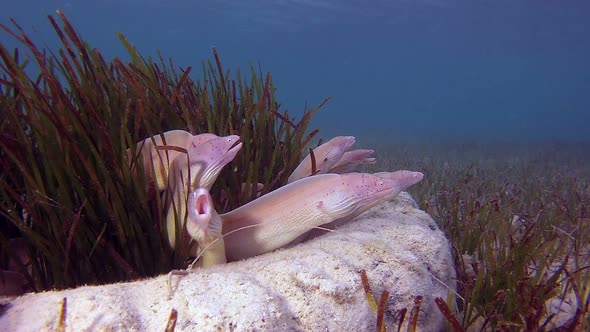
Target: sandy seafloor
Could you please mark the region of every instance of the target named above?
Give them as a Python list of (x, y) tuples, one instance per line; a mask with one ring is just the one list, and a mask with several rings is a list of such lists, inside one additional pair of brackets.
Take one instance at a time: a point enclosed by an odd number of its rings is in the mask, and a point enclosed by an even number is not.
[(423, 209), (424, 200), (429, 199), (425, 196), (432, 189), (461, 189), (462, 184), (457, 183), (455, 188), (444, 188), (450, 183), (465, 180), (460, 178), (468, 175), (470, 179), (477, 175), (483, 180), (490, 182), (517, 183), (527, 183), (532, 187), (528, 190), (546, 190), (551, 186), (568, 186), (570, 182), (576, 184), (582, 202), (590, 203), (590, 141), (571, 142), (552, 140), (541, 141), (511, 140), (501, 140), (482, 142), (475, 140), (454, 141), (434, 140), (428, 141), (423, 139), (392, 141), (383, 141), (365, 140), (369, 143), (364, 146), (362, 138), (358, 140), (363, 148), (371, 148), (376, 151), (377, 163), (368, 167), (367, 171), (382, 170), (409, 169), (426, 173), (422, 182), (408, 190)]
[(477, 139), (449, 141), (433, 139), (427, 140), (419, 138), (415, 140), (406, 139), (364, 139), (359, 137), (356, 142), (363, 148), (370, 148), (376, 150), (377, 164), (371, 167), (378, 170), (405, 168), (420, 170), (419, 167), (425, 167), (457, 168), (476, 165), (491, 170), (495, 168), (509, 168), (529, 166), (545, 168), (547, 175), (557, 172), (561, 174), (577, 175), (581, 178), (590, 179), (590, 141), (578, 141), (574, 142), (551, 140), (537, 141), (516, 140), (477, 141)]

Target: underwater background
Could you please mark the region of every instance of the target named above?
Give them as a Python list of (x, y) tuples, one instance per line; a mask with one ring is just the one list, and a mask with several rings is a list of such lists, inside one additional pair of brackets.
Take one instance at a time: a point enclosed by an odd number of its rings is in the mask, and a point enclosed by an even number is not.
[[(242, 150), (218, 175), (210, 194), (217, 212), (225, 214), (284, 185), (306, 154), (311, 156), (311, 175), (316, 173), (315, 157), (307, 149), (338, 135), (355, 135), (358, 149), (374, 149), (376, 159), (358, 169), (363, 172), (410, 170), (422, 172), (425, 178), (407, 190), (421, 209), (431, 216), (450, 241), (457, 287), (449, 287), (449, 298), (434, 302), (455, 330), (590, 330), (590, 132), (590, 1), (376, 0), (190, 1), (138, 0), (64, 1), (21, 0), (0, 4), (0, 322), (10, 303), (1, 296), (141, 279), (187, 268), (191, 258), (188, 234), (172, 248), (168, 240), (169, 193), (183, 177), (176, 176), (161, 188), (155, 186), (141, 141), (172, 129), (240, 136)], [(382, 296), (376, 317), (376, 327), (402, 325), (406, 310), (382, 313), (389, 298)], [(189, 154), (180, 142), (154, 148)], [(412, 312), (420, 313), (421, 292), (417, 290)], [(29, 36), (35, 45), (17, 42)]]
[[(325, 139), (338, 135), (354, 135), (367, 141), (417, 140), (426, 141), (454, 140), (461, 142), (484, 141), (588, 141), (590, 116), (590, 1), (549, 1), (409, 0), (387, 1), (320, 0), (196, 1), (135, 0), (71, 1), (24, 0), (5, 2), (1, 5), (4, 24), (11, 16), (31, 35), (38, 45), (58, 49), (58, 40), (46, 17), (60, 8), (85, 39), (108, 59), (117, 56), (126, 58), (127, 54), (115, 34), (121, 31), (141, 54), (156, 56), (159, 49), (165, 58), (171, 57), (181, 67), (193, 66), (193, 75), (200, 77), (200, 62), (211, 57), (211, 47), (215, 46), (223, 59), (226, 68), (247, 67), (249, 61), (273, 74), (279, 102), (293, 114), (301, 114), (306, 105), (313, 107), (329, 96), (335, 97), (314, 118), (311, 127), (321, 129), (320, 136)], [(2, 43), (9, 49), (16, 47), (15, 40), (2, 33)]]

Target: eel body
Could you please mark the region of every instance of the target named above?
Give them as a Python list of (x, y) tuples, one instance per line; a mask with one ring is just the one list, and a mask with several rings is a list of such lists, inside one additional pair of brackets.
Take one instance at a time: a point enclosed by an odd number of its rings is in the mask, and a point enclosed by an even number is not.
[(395, 187), (394, 181), (363, 173), (350, 173), (346, 174), (325, 174), (312, 176), (293, 182), (282, 187), (221, 216), (225, 238), (225, 248), (228, 261), (243, 259), (271, 251), (285, 245), (316, 226), (322, 225), (347, 216), (361, 208), (389, 194)]
[[(333, 229), (352, 220), (371, 208), (375, 206), (391, 200), (401, 192), (413, 185), (419, 182), (423, 179), (423, 174), (419, 172), (402, 170), (400, 171), (375, 173), (371, 175), (392, 181), (393, 181), (393, 186), (387, 193), (387, 194), (367, 204), (364, 204), (352, 213), (342, 218), (340, 218), (322, 226), (324, 228)], [(314, 229), (296, 239), (293, 243), (300, 243), (316, 237), (325, 233), (325, 230)]]
[[(313, 150), (317, 174), (324, 174), (329, 173), (329, 171), (341, 158), (346, 151), (350, 149), (355, 142), (355, 136), (338, 136), (319, 146)], [(316, 174), (312, 174), (312, 161), (311, 154), (308, 154), (288, 178), (288, 183)]]

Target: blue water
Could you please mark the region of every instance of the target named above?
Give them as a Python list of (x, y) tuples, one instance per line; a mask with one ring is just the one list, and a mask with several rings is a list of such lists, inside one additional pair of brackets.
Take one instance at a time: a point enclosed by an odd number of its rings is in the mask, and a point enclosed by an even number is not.
[[(450, 139), (590, 140), (590, 1), (445, 0), (355, 0), (210, 1), (120, 0), (80, 1), (19, 0), (1, 4), (1, 23), (9, 23), (8, 17), (14, 17), (40, 43), (56, 49), (57, 41), (45, 16), (61, 8), (88, 42), (109, 57), (126, 54), (114, 34), (121, 31), (145, 55), (155, 55), (158, 49), (184, 67), (192, 64), (199, 73), (201, 60), (211, 57), (211, 47), (216, 46), (227, 68), (247, 68), (249, 60), (261, 64), (263, 71), (270, 71), (278, 88), (278, 96), (284, 107), (295, 113), (301, 112), (306, 104), (315, 105), (329, 95), (335, 98), (315, 117), (312, 127), (320, 127), (323, 137), (342, 134), (390, 140), (403, 139)], [(2, 32), (0, 41), (6, 46), (13, 47), (14, 41)]]

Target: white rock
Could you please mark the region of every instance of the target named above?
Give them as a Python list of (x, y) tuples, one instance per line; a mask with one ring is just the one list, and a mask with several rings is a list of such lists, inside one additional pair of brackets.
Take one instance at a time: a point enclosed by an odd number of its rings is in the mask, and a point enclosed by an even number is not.
[(416, 208), (416, 204), (405, 192), (395, 200), (376, 207), (333, 232), (296, 246), (246, 260), (203, 270), (197, 270), (182, 278), (172, 278), (173, 294), (169, 299), (166, 276), (133, 282), (101, 286), (90, 286), (58, 292), (49, 292), (25, 295), (12, 300), (0, 318), (0, 329), (8, 331), (29, 331), (50, 330), (56, 327), (62, 298), (67, 297), (66, 330), (149, 331), (163, 331), (173, 307), (178, 313), (176, 331), (236, 330), (317, 331), (375, 331), (376, 315), (367, 303), (359, 273), (361, 269), (366, 270), (370, 284), (378, 302), (383, 289), (391, 293), (386, 311), (385, 324), (397, 328), (397, 313), (403, 308), (407, 308), (404, 331), (416, 296), (420, 295), (424, 297), (418, 325), (420, 331), (435, 331), (444, 329), (445, 321), (433, 302), (435, 297), (446, 299), (450, 288), (455, 290), (455, 276), (448, 241), (429, 216)]

